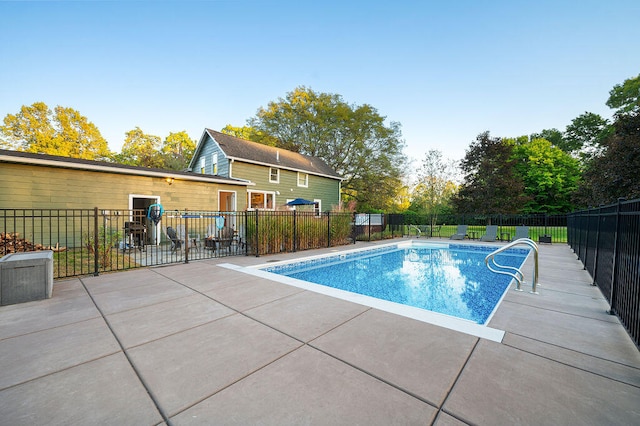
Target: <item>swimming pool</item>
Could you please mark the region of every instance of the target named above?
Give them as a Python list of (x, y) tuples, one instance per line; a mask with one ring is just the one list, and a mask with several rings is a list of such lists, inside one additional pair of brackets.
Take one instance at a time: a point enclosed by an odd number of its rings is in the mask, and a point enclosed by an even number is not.
[[(342, 290), (456, 317), (482, 324), (487, 322), (502, 298), (511, 281), (510, 277), (489, 272), (483, 260), (496, 247), (458, 244), (422, 245), (388, 245), (377, 249), (336, 255), (261, 268), (265, 271)], [(503, 265), (519, 267), (524, 263), (529, 250), (513, 249), (497, 255), (496, 260)]]
[[(346, 250), (334, 249), (335, 254), (311, 256), (293, 261), (284, 261), (245, 267), (232, 264), (220, 264), (219, 266), (263, 278), (370, 307), (501, 343), (505, 334), (503, 330), (495, 329), (486, 325), (504, 296), (511, 280), (507, 277), (492, 273), (484, 266), (484, 257), (498, 247), (475, 244), (452, 244), (411, 240), (398, 243), (383, 244), (373, 248)], [(338, 278), (340, 274), (334, 274), (334, 267), (348, 261), (359, 259), (351, 268), (351, 274), (364, 275), (367, 270), (376, 270), (370, 264), (375, 263), (374, 259), (388, 252), (402, 251), (404, 258), (389, 263), (407, 265), (409, 272), (396, 272), (397, 275), (405, 275), (409, 284), (404, 291), (394, 291), (406, 296), (406, 300), (429, 299), (430, 296), (440, 294), (446, 296), (442, 305), (446, 307), (456, 306), (462, 307), (461, 311), (469, 310), (477, 304), (485, 305), (485, 299), (491, 299), (492, 309), (482, 324), (478, 319), (469, 319), (388, 300), (296, 278), (281, 274), (287, 271), (309, 272), (318, 265), (330, 266), (329, 271), (325, 276), (330, 278), (330, 282), (341, 281), (349, 283), (351, 279)], [(448, 288), (433, 289), (420, 281), (421, 273), (424, 276), (444, 276), (452, 278), (453, 285)], [(524, 262), (529, 252), (528, 249), (512, 249), (504, 253), (519, 259), (518, 266)], [(484, 281), (497, 282), (498, 286), (487, 296), (480, 292), (485, 285)], [(515, 259), (506, 259), (499, 257), (499, 262), (511, 265)], [(473, 267), (477, 272), (477, 276), (472, 274), (470, 279), (466, 279), (468, 271)], [(434, 265), (443, 267), (439, 273), (425, 265)], [(428, 259), (437, 261), (432, 263), (422, 262)], [(394, 273), (387, 273), (387, 277), (393, 277)], [(461, 253), (455, 253), (459, 247)]]

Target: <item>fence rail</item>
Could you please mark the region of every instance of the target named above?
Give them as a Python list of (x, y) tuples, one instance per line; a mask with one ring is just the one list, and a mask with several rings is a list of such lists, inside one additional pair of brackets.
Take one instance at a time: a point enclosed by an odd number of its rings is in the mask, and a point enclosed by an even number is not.
[(617, 315), (638, 347), (640, 347), (640, 199), (630, 201), (620, 200), (615, 204), (572, 213), (567, 218), (569, 244), (582, 262), (585, 268), (610, 304), (610, 313)]

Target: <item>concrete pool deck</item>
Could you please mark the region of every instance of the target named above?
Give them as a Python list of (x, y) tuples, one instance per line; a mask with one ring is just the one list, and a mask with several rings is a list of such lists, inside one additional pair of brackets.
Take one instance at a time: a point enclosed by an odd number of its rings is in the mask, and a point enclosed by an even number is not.
[[(488, 325), (506, 332), (500, 343), (221, 267), (223, 263), (247, 266), (378, 244), (361, 242), (354, 246), (261, 257), (234, 257), (55, 281), (52, 299), (0, 307), (0, 425), (79, 424), (149, 425), (164, 424), (434, 424), (438, 425), (495, 424), (640, 424), (640, 353), (616, 318), (606, 313), (608, 305), (568, 245), (540, 246), (540, 295), (510, 290)], [(531, 257), (525, 267), (527, 279), (533, 266)]]

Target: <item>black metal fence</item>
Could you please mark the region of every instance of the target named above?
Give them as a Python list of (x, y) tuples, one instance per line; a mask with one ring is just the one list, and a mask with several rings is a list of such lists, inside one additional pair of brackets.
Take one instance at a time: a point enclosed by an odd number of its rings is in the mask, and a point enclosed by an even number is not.
[(629, 201), (619, 200), (618, 203), (597, 208), (571, 213), (568, 217), (568, 237), (570, 245), (608, 301), (610, 305), (610, 313), (617, 315), (638, 347), (640, 347), (640, 199)]
[(468, 225), (468, 235), (482, 236), (488, 225), (498, 225), (498, 237), (503, 240), (509, 240), (515, 236), (516, 226), (528, 226), (529, 238), (541, 243), (567, 243), (567, 214), (550, 215), (546, 214), (512, 215), (501, 214), (489, 215), (478, 214), (472, 215), (440, 215), (436, 217), (426, 215), (404, 214), (408, 235), (415, 236), (424, 236), (426, 230), (427, 236), (447, 238), (456, 233), (458, 225)]
[[(401, 214), (364, 214), (344, 212), (282, 211), (253, 211), (231, 212), (179, 210), (161, 212), (152, 208), (141, 210), (91, 209), (0, 209), (0, 257), (13, 252), (49, 249), (54, 251), (54, 277), (59, 278), (124, 270), (132, 268), (239, 255), (251, 255), (256, 256), (336, 246), (362, 241), (371, 241), (406, 236), (427, 236), (446, 238), (455, 233), (457, 224), (469, 224), (469, 234), (481, 236), (487, 223), (500, 224), (500, 237), (508, 239), (515, 234), (515, 225), (530, 225), (530, 238), (548, 237), (548, 242), (566, 242), (566, 216), (443, 216), (436, 222), (432, 218)], [(437, 223), (426, 232), (423, 223)]]

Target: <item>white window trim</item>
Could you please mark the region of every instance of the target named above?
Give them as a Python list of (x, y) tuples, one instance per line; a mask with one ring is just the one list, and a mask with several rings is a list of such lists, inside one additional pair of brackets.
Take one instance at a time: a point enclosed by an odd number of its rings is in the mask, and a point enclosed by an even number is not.
[[(297, 186), (300, 187), (308, 188), (309, 175), (308, 173), (298, 172), (297, 173)], [(305, 182), (304, 184), (300, 184), (300, 177), (303, 176), (305, 177)]]
[(206, 164), (206, 160), (204, 156), (201, 158), (200, 165), (200, 172), (201, 174), (205, 174), (206, 170), (205, 168)]
[[(270, 167), (269, 170), (269, 182), (272, 183), (279, 183), (280, 175), (280, 169), (275, 167)], [(274, 180), (272, 180), (272, 176), (271, 172), (272, 170), (276, 170), (277, 174), (277, 178)]]
[[(276, 192), (272, 191), (260, 191), (258, 190), (254, 191), (248, 190), (250, 191), (247, 191), (248, 198), (247, 209), (248, 211), (261, 210), (267, 210), (271, 211), (275, 210), (276, 206)], [(251, 197), (253, 193), (257, 193), (264, 194), (265, 196), (265, 203), (263, 207), (260, 207), (256, 209), (251, 206)], [(273, 198), (273, 204), (272, 208), (267, 208), (266, 205), (266, 199), (268, 194), (271, 194)]]
[(217, 171), (218, 165), (218, 155), (217, 153), (213, 153), (212, 156), (212, 173), (213, 175), (217, 175), (218, 169)]

